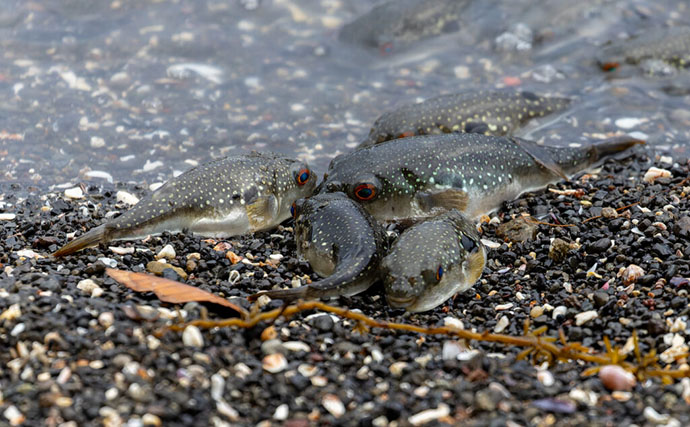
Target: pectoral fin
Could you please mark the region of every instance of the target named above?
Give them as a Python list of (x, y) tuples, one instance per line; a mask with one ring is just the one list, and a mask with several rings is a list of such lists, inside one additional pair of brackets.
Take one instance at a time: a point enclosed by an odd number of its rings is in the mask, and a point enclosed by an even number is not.
[(529, 154), (536, 163), (563, 179), (567, 179), (567, 175), (563, 170), (551, 157), (550, 153), (542, 147), (530, 141), (519, 138), (512, 138), (510, 139), (521, 148), (528, 154)]
[(275, 197), (271, 195), (267, 196), (259, 196), (251, 203), (246, 206), (246, 210), (250, 226), (250, 231), (253, 232), (260, 231), (270, 227), (275, 219), (277, 208), (277, 201)]
[(462, 212), (466, 211), (469, 197), (467, 193), (459, 189), (447, 189), (438, 191), (419, 193), (417, 196), (420, 205), (424, 210), (429, 211), (435, 208), (442, 208), (448, 210), (453, 209), (457, 209)]

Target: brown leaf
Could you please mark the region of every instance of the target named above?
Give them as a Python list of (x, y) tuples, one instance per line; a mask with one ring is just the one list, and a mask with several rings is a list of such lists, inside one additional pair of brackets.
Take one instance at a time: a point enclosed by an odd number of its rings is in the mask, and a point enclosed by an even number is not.
[(208, 302), (218, 304), (233, 309), (244, 317), (248, 314), (245, 309), (225, 299), (211, 293), (198, 288), (175, 281), (143, 273), (138, 273), (115, 269), (107, 268), (106, 273), (115, 280), (127, 287), (137, 292), (154, 292), (161, 301), (173, 303), (200, 302)]

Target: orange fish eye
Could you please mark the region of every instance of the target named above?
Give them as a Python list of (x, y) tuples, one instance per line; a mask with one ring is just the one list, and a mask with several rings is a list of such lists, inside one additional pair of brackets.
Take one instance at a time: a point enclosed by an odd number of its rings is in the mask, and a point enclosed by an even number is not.
[(443, 267), (439, 265), (439, 266), (436, 273), (436, 280), (439, 281), (440, 281), (443, 276), (444, 272)]
[(296, 202), (293, 202), (290, 208), (290, 212), (293, 219), (296, 219), (297, 213), (297, 209)]
[(366, 201), (373, 199), (376, 195), (376, 188), (373, 184), (369, 183), (363, 183), (355, 186), (354, 194), (359, 200)]
[(304, 168), (297, 173), (296, 178), (298, 185), (304, 185), (309, 179), (311, 175), (310, 169)]
[(615, 62), (611, 62), (609, 63), (605, 63), (601, 65), (601, 68), (605, 71), (613, 71), (620, 66), (619, 65), (619, 64)]

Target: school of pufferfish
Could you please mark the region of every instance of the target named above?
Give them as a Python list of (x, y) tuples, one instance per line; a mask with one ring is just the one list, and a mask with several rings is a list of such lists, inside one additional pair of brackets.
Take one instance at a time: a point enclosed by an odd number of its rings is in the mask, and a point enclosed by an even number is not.
[[(294, 217), (294, 232), (298, 252), (323, 279), (297, 288), (262, 291), (249, 298), (255, 299), (262, 295), (287, 301), (351, 295), (361, 292), (381, 280), (389, 305), (412, 312), (428, 311), (475, 284), (481, 275), (487, 257), (473, 220), (496, 209), (505, 201), (573, 175), (642, 142), (625, 135), (575, 147), (549, 147), (509, 135), (533, 118), (564, 110), (571, 103), (570, 99), (541, 96), (528, 92), (505, 89), (492, 91), (471, 91), (438, 97), (390, 111), (376, 120), (367, 138), (353, 152), (333, 158), (321, 183), (306, 163), (265, 152), (228, 157), (198, 166), (173, 179), (125, 213), (71, 241), (54, 253), (57, 258), (111, 240), (134, 239), (164, 232), (180, 232), (184, 230), (207, 237), (223, 238), (275, 228), (290, 216)], [(646, 38), (629, 40), (604, 47), (598, 62), (603, 71), (612, 71), (624, 63), (636, 64), (647, 59), (662, 60), (684, 68), (688, 63), (683, 43), (668, 44), (661, 30)], [(400, 221), (412, 224), (389, 246), (383, 223)], [(690, 30), (670, 28), (664, 32), (686, 38)]]

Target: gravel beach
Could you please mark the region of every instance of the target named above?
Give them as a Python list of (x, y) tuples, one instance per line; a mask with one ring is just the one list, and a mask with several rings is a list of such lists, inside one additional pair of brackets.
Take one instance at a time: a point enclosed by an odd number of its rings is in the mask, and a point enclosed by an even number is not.
[[(405, 333), (376, 328), (360, 335), (353, 321), (314, 311), (248, 329), (188, 327), (183, 333), (165, 331), (166, 326), (207, 316), (211, 320), (235, 315), (232, 311), (196, 303), (173, 305), (160, 302), (152, 293), (134, 293), (104, 274), (107, 266), (140, 273), (157, 268), (156, 258), (168, 258), (161, 275), (205, 289), (249, 308), (244, 298), (256, 291), (316, 278), (305, 262), (296, 259), (290, 220), (274, 232), (217, 242), (183, 234), (155, 236), (144, 241), (117, 242), (58, 260), (48, 256), (75, 230), (83, 231), (126, 209), (128, 196), (143, 197), (149, 190), (130, 185), (84, 185), (78, 189), (43, 190), (3, 184), (1, 199), (0, 337), (6, 350), (0, 353), (0, 423), (35, 425), (351, 425), (618, 425), (689, 425), (690, 378), (664, 385), (658, 377), (638, 381), (630, 391), (608, 391), (598, 375), (581, 376), (592, 364), (574, 361), (535, 365), (515, 357), (524, 349), (501, 344), (459, 341), (447, 336)], [(525, 318), (530, 318), (533, 327), (547, 326), (547, 336), (556, 336), (560, 327), (568, 340), (605, 353), (604, 336), (629, 355), (632, 332), (637, 331), (641, 353), (657, 352), (661, 368), (686, 369), (690, 236), (688, 160), (656, 155), (650, 148), (638, 148), (630, 159), (608, 162), (597, 170), (505, 204), (482, 225), (482, 237), (492, 247), (482, 278), (472, 289), (430, 312), (411, 315), (389, 309), (377, 285), (362, 295), (329, 301), (334, 305), (356, 309), (376, 319), (426, 326), (457, 325), (466, 329), (521, 335)], [(504, 243), (506, 223), (529, 214), (532, 222), (519, 227), (524, 243)], [(276, 300), (261, 309), (281, 307)], [(633, 263), (642, 271), (628, 272)], [(664, 171), (649, 174), (653, 166)]]

